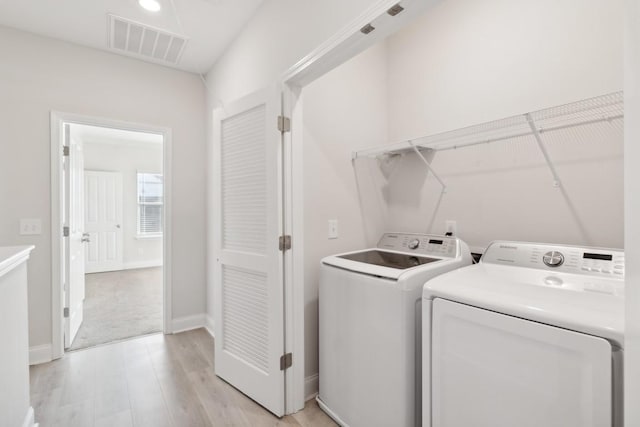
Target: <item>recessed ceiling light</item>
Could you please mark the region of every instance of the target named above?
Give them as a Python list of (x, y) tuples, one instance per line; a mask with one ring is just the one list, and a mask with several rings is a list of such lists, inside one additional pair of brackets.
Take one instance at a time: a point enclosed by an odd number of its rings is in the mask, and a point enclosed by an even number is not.
[(138, 0), (139, 5), (143, 8), (148, 11), (155, 12), (160, 11), (161, 7), (160, 3), (156, 0)]

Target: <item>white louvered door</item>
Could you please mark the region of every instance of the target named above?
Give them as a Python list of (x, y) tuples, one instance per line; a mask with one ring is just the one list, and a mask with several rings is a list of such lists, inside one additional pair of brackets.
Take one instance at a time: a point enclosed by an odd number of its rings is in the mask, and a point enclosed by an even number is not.
[(277, 120), (281, 110), (281, 95), (277, 89), (271, 88), (251, 95), (214, 112), (214, 225), (214, 289), (215, 333), (215, 370), (218, 375), (276, 415), (283, 416), (285, 409), (284, 373), (280, 369), (280, 358), (284, 349), (283, 286), (283, 258), (277, 244), (282, 230), (281, 175), (281, 134), (277, 128)]

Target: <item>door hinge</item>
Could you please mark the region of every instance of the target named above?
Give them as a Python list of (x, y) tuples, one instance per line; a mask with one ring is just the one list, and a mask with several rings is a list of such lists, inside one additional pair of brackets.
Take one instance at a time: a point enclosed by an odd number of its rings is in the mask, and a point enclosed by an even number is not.
[(290, 120), (288, 117), (282, 116), (278, 116), (278, 130), (281, 132), (290, 132), (291, 127)]
[(64, 145), (66, 146), (63, 146), (63, 156), (69, 156), (70, 152), (70, 149), (68, 145)]
[(64, 226), (63, 229), (63, 237), (69, 237), (69, 235), (70, 231), (69, 226)]
[(280, 361), (280, 370), (284, 370), (291, 367), (292, 365), (292, 353), (286, 353), (281, 356)]
[(279, 250), (281, 251), (285, 251), (291, 249), (291, 236), (289, 235), (284, 235), (279, 237)]
[(69, 308), (67, 307), (66, 306), (63, 310), (63, 317), (65, 318), (69, 318)]

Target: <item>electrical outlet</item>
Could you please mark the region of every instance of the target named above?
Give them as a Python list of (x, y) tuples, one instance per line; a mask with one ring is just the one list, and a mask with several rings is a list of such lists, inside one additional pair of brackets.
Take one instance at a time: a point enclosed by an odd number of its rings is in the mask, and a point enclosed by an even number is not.
[(457, 234), (457, 224), (455, 220), (446, 220), (445, 225), (445, 233), (451, 233), (451, 236), (456, 236)]
[(38, 235), (42, 234), (42, 223), (41, 219), (20, 219), (20, 235)]
[(334, 219), (328, 221), (328, 238), (331, 239), (337, 239), (338, 237), (338, 220)]

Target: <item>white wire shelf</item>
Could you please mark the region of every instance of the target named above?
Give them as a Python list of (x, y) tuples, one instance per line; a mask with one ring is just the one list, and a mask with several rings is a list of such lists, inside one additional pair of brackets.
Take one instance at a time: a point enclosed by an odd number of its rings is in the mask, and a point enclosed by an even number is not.
[(366, 157), (375, 157), (381, 154), (392, 154), (413, 151), (412, 146), (440, 151), (505, 140), (526, 136), (534, 134), (526, 117), (530, 117), (541, 136), (546, 132), (564, 129), (571, 127), (621, 119), (624, 117), (623, 91), (608, 94), (572, 103), (536, 111), (441, 133), (417, 138), (379, 147), (357, 151), (353, 153), (353, 158)]
[(560, 181), (553, 164), (547, 152), (543, 142), (543, 134), (575, 127), (624, 119), (624, 103), (623, 92), (616, 92), (567, 104), (544, 109), (450, 131), (403, 141), (385, 146), (357, 151), (352, 153), (352, 159), (377, 157), (381, 155), (403, 154), (413, 152), (420, 156), (428, 169), (442, 185), (444, 192), (446, 187), (420, 152), (431, 150), (437, 151), (457, 149), (476, 145), (509, 140), (529, 136), (533, 136), (538, 144), (554, 178), (554, 186), (560, 186)]

